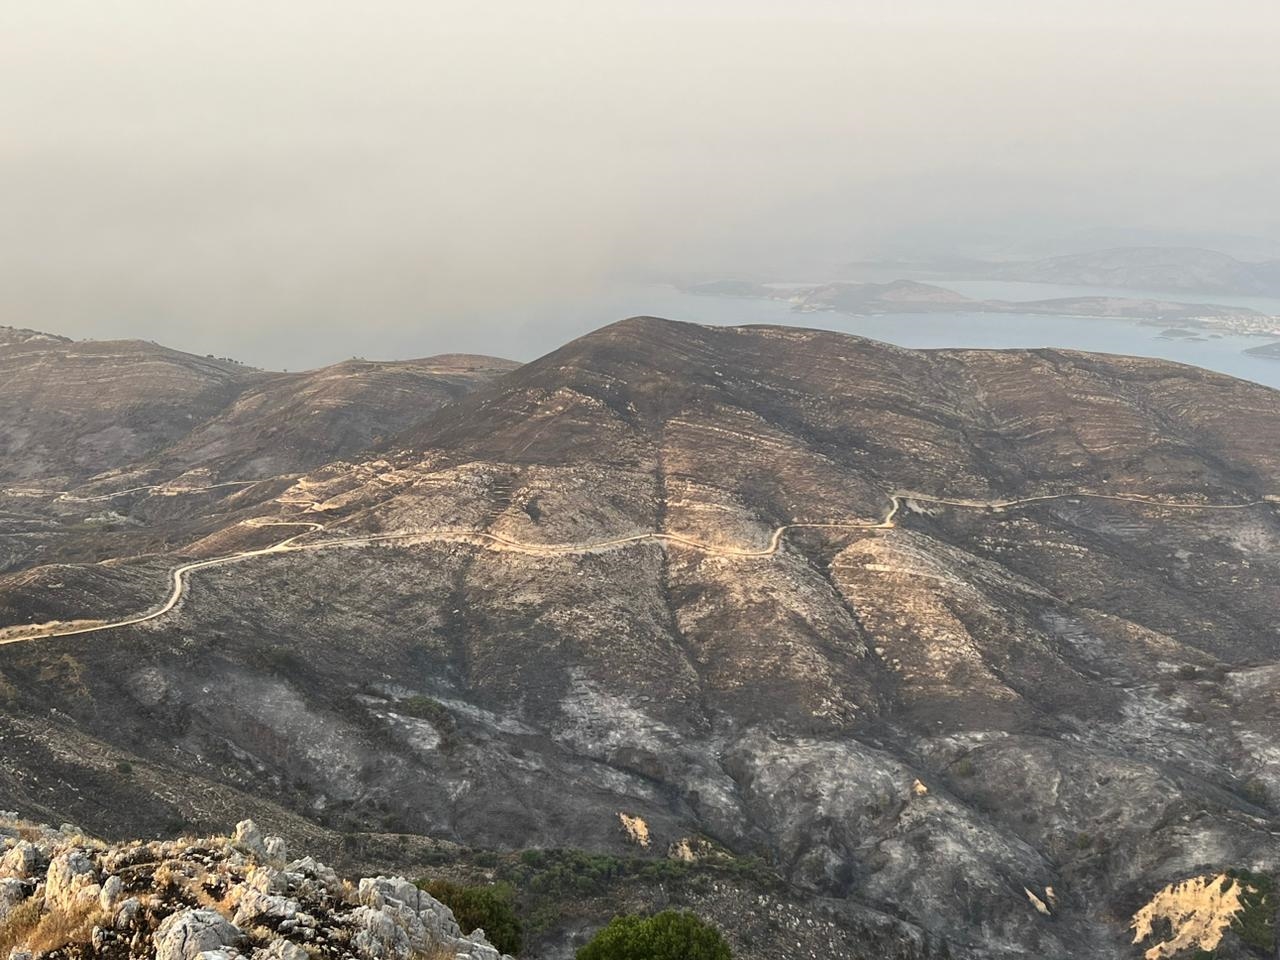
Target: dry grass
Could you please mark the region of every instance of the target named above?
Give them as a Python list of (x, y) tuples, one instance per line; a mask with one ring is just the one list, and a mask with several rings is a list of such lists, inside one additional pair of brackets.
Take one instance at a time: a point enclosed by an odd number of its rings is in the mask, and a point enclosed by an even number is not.
[(14, 946), (21, 946), (38, 956), (74, 943), (88, 943), (95, 926), (107, 924), (110, 918), (99, 908), (96, 900), (46, 912), (41, 911), (39, 903), (33, 899), (25, 902), (13, 911), (0, 930), (0, 955), (7, 955)]
[(0, 926), (0, 957), (7, 957), (12, 948), (24, 944), (39, 923), (41, 916), (41, 907), (39, 902), (34, 899), (28, 899), (14, 908), (4, 922)]
[(162, 897), (174, 897), (185, 887), (188, 880), (187, 876), (174, 868), (172, 862), (164, 862), (155, 868), (152, 875), (152, 887), (156, 894)]
[[(152, 881), (154, 891), (164, 899), (176, 899), (186, 902), (192, 902), (200, 907), (214, 910), (228, 919), (234, 914), (236, 905), (235, 888), (233, 884), (207, 871), (203, 866), (184, 864), (168, 861), (156, 868), (153, 874)], [(216, 897), (210, 889), (225, 886), (227, 891)]]

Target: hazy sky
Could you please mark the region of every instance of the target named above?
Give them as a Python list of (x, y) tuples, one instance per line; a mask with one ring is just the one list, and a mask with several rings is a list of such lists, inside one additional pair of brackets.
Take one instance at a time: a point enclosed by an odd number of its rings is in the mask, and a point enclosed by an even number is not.
[(0, 5), (0, 322), (84, 337), (142, 336), (190, 349), (294, 368), (353, 355), (419, 355), (463, 348), (526, 357), (554, 344), (557, 311), (627, 277), (678, 274), (800, 275), (875, 250), (962, 248), (993, 239), (1053, 237), (1096, 226), (1280, 236), (1280, 55), (1280, 5), (1269, 0), (693, 0), (512, 0), (5, 0)]

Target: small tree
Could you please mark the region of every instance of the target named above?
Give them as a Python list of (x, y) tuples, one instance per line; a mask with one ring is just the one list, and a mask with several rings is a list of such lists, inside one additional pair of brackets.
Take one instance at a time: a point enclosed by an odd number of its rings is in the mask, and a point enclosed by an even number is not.
[(731, 960), (731, 952), (720, 932), (691, 913), (667, 910), (649, 917), (626, 915), (616, 917), (576, 954), (576, 960)]

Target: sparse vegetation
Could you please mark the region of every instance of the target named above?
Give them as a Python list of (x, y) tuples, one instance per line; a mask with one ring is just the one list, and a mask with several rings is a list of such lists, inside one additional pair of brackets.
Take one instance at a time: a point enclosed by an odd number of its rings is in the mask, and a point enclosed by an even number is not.
[(416, 695), (398, 701), (396, 708), (402, 714), (426, 720), (436, 727), (442, 735), (452, 733), (455, 727), (454, 718), (448, 709), (437, 701), (427, 696)]
[(1269, 798), (1265, 784), (1259, 779), (1255, 777), (1246, 781), (1243, 787), (1244, 796), (1252, 803), (1259, 806), (1266, 806)]
[(667, 910), (649, 917), (632, 916), (617, 916), (585, 946), (576, 952), (576, 960), (731, 960), (731, 951), (719, 930), (690, 913)]
[(39, 914), (37, 905), (38, 920), (28, 932), (23, 945), (35, 955), (40, 956), (69, 945), (88, 942), (94, 926), (109, 922), (100, 909), (96, 901), (58, 908)]

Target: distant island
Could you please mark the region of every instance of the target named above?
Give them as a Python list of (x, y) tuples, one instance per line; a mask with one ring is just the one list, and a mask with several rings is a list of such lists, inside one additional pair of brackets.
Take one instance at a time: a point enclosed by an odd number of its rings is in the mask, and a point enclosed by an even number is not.
[(1273, 342), (1246, 349), (1244, 352), (1249, 355), (1263, 358), (1280, 360), (1280, 342)]
[(862, 316), (901, 313), (1026, 313), (1084, 318), (1121, 319), (1164, 325), (1174, 324), (1229, 333), (1252, 335), (1280, 335), (1280, 319), (1245, 307), (1122, 297), (1086, 296), (1019, 301), (975, 299), (941, 286), (905, 279), (884, 283), (837, 282), (809, 286), (779, 285), (734, 279), (693, 283), (681, 287), (686, 292), (699, 295), (769, 299), (790, 302), (797, 311), (829, 311)]

